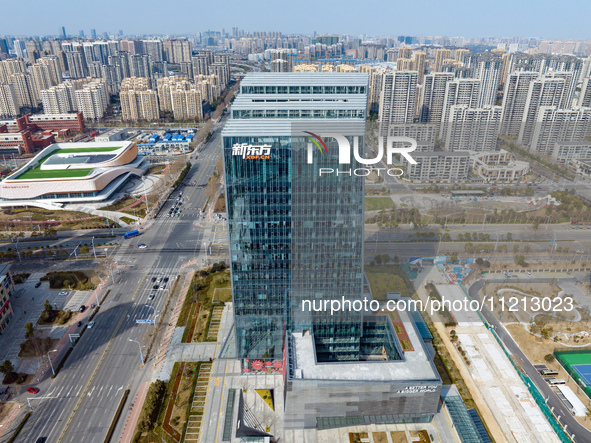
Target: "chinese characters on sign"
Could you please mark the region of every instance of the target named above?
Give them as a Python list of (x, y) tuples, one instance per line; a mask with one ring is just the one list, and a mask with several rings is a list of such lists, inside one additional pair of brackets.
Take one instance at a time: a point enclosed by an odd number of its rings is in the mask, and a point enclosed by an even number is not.
[(234, 144), (232, 147), (232, 156), (241, 156), (245, 159), (258, 159), (262, 160), (270, 158), (270, 153), (271, 145), (252, 145), (245, 143), (241, 144)]

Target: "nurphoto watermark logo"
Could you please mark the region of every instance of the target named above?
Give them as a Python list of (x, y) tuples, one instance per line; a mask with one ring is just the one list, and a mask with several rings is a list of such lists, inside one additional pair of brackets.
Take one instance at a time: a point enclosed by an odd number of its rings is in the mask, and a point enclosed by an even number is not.
[[(412, 138), (404, 136), (388, 136), (386, 140), (386, 145), (384, 149), (384, 137), (378, 137), (377, 154), (375, 158), (364, 158), (359, 155), (359, 136), (353, 136), (353, 150), (347, 137), (341, 134), (333, 133), (325, 133), (318, 135), (308, 131), (303, 131), (312, 137), (307, 137), (308, 141), (307, 150), (307, 164), (313, 164), (314, 144), (319, 151), (321, 155), (328, 155), (328, 149), (323, 139), (330, 138), (334, 138), (338, 144), (338, 152), (339, 164), (347, 165), (351, 165), (351, 151), (353, 151), (354, 158), (358, 163), (369, 166), (378, 164), (383, 160), (385, 152), (387, 166), (392, 166), (394, 154), (398, 154), (408, 162), (413, 165), (417, 163), (410, 154), (417, 149), (417, 142)], [(319, 176), (330, 174), (345, 175), (367, 176), (373, 171), (377, 172), (378, 177), (383, 170), (389, 175), (397, 177), (403, 175), (404, 170), (397, 167), (379, 168), (381, 167), (373, 167), (369, 168), (343, 169), (335, 168), (319, 168)]]

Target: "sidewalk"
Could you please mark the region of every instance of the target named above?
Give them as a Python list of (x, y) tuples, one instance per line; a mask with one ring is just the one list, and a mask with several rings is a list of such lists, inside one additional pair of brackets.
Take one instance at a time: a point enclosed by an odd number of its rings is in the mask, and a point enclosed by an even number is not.
[(133, 437), (134, 433), (139, 417), (143, 405), (147, 394), (150, 383), (149, 382), (145, 382), (140, 385), (137, 394), (132, 404), (130, 412), (126, 421), (124, 429), (118, 443), (129, 443)]
[[(58, 351), (49, 353), (54, 370), (61, 360), (71, 345), (70, 344), (69, 334), (75, 333), (78, 329), (77, 322), (81, 320), (84, 324), (89, 317), (93, 314), (93, 309), (88, 308), (84, 313), (77, 313), (72, 322), (68, 327), (54, 348)], [(45, 375), (52, 376), (50, 365), (47, 359), (43, 357), (43, 362), (39, 367), (35, 376), (35, 380), (38, 382), (42, 381)], [(85, 299), (84, 303), (96, 303), (97, 293), (100, 300), (103, 295), (101, 293), (106, 284), (102, 283)]]
[(166, 358), (176, 325), (192, 280), (192, 273), (187, 273), (185, 276), (185, 280), (175, 307), (160, 343), (154, 364), (155, 369), (154, 371), (154, 375), (159, 374)]

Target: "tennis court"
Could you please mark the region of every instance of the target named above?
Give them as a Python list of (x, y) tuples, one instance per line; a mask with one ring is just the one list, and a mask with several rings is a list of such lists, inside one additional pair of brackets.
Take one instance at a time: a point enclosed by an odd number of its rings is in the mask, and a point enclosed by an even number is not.
[(575, 364), (577, 365), (572, 365), (573, 370), (575, 370), (588, 386), (591, 386), (591, 364)]
[(591, 398), (591, 351), (555, 351), (554, 354), (558, 360), (569, 374), (576, 380), (582, 380), (586, 385), (584, 388), (585, 393)]

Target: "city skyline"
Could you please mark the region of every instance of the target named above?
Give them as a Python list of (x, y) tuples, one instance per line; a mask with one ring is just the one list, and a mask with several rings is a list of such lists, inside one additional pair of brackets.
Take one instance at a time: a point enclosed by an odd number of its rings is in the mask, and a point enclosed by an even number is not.
[[(283, 13), (275, 8), (276, 4), (265, 0), (256, 0), (244, 9), (244, 4), (233, 0), (222, 5), (212, 4), (202, 5), (182, 3), (178, 1), (169, 2), (169, 7), (162, 10), (154, 0), (143, 2), (140, 9), (133, 3), (123, 4), (110, 0), (89, 5), (90, 9), (110, 11), (99, 19), (96, 14), (88, 15), (87, 10), (71, 10), (66, 17), (62, 9), (38, 0), (33, 0), (29, 6), (38, 12), (34, 16), (22, 16), (17, 4), (3, 5), (4, 17), (11, 17), (10, 21), (1, 25), (4, 35), (25, 36), (57, 35), (63, 25), (70, 36), (78, 36), (81, 29), (88, 35), (94, 28), (99, 36), (105, 32), (116, 35), (122, 29), (126, 35), (172, 35), (195, 34), (202, 31), (224, 29), (229, 33), (234, 26), (251, 31), (261, 30), (280, 31), (289, 34), (342, 34), (382, 36), (408, 35), (464, 36), (469, 38), (484, 37), (533, 37), (547, 39), (591, 39), (591, 33), (585, 21), (591, 12), (591, 5), (582, 0), (571, 0), (566, 7), (554, 10), (552, 14), (545, 13), (556, 4), (544, 0), (535, 4), (521, 4), (504, 0), (496, 3), (494, 10), (483, 6), (476, 7), (466, 0), (453, 0), (442, 5), (432, 0), (401, 5), (375, 2), (368, 4), (366, 10), (380, 12), (361, 20), (354, 10), (355, 3), (340, 3), (326, 2), (322, 4), (306, 0), (290, 11), (289, 23), (283, 23)], [(473, 11), (471, 15), (461, 16), (466, 11)], [(527, 22), (523, 22), (523, 17), (528, 17)], [(243, 23), (253, 23), (249, 27)]]

